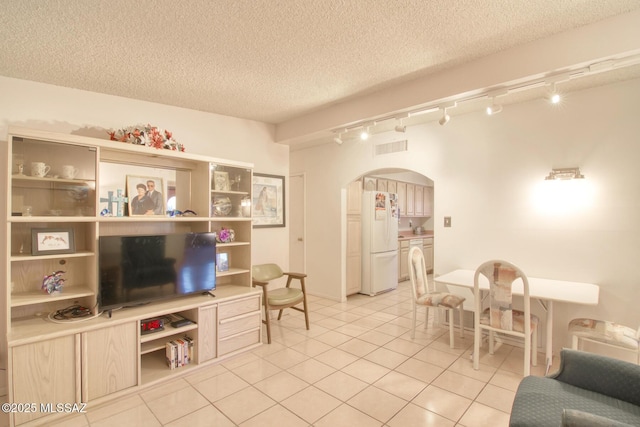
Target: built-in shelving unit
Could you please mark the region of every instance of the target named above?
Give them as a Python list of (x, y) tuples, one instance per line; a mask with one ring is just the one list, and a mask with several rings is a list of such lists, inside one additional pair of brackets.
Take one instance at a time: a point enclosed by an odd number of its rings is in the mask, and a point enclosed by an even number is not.
[[(261, 293), (251, 287), (252, 195), (252, 164), (92, 138), (10, 127), (3, 159), (6, 163), (5, 186), (8, 190), (2, 206), (5, 211), (3, 275), (6, 279), (3, 300), (7, 310), (3, 325), (7, 338), (3, 343), (0, 359), (7, 362), (10, 402), (98, 402), (118, 396), (260, 345), (260, 319)], [(98, 313), (98, 243), (100, 236), (185, 233), (186, 232), (215, 232), (233, 236), (217, 243), (217, 254), (226, 254), (228, 268), (216, 272), (217, 287), (213, 295), (197, 295), (114, 311), (111, 317)], [(114, 197), (118, 192), (127, 197), (128, 178), (133, 176), (158, 177), (161, 182), (165, 208), (161, 214), (118, 216), (118, 202)], [(193, 339), (193, 362), (178, 369), (168, 369), (165, 354), (166, 342), (186, 336)], [(178, 329), (168, 325), (163, 331), (145, 335), (140, 333), (140, 323), (145, 318), (178, 314), (194, 322)], [(48, 314), (75, 304), (90, 308), (94, 317), (80, 322), (52, 322)], [(61, 292), (50, 294), (42, 290), (43, 276), (62, 270), (65, 281)], [(35, 230), (51, 235), (60, 231), (74, 240), (53, 247), (33, 236)], [(21, 413), (11, 416), (11, 425), (22, 424), (46, 415)], [(45, 163), (48, 170), (44, 176), (33, 176), (30, 169), (33, 162)], [(168, 216), (165, 211), (174, 204), (176, 210), (196, 212), (191, 216)], [(78, 170), (73, 179), (63, 178), (63, 166), (72, 166)], [(52, 369), (51, 378), (43, 379), (41, 369)], [(48, 380), (61, 377), (64, 381)]]

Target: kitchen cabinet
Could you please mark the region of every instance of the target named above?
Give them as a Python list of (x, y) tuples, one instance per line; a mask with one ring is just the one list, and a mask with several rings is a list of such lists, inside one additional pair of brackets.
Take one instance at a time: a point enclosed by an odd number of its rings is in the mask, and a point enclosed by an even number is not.
[(428, 274), (433, 272), (434, 256), (433, 242), (433, 238), (424, 238), (423, 241), (423, 253), (425, 261), (425, 266)]
[(411, 184), (407, 183), (406, 186), (406, 216), (415, 216), (415, 184)]
[(401, 240), (400, 242), (399, 269), (398, 267), (399, 277), (399, 281), (408, 280), (409, 276), (408, 264), (409, 242), (408, 240)]
[(379, 178), (377, 179), (376, 190), (382, 192), (387, 192), (387, 185), (388, 181), (385, 179), (381, 179)]
[(434, 187), (424, 187), (423, 206), (423, 215), (426, 217), (432, 217), (433, 215)]
[(424, 187), (420, 185), (415, 185), (414, 196), (414, 215), (417, 217), (423, 217), (424, 201)]
[(377, 182), (376, 178), (369, 177), (365, 177), (364, 180), (363, 185), (364, 191), (375, 191), (377, 187)]
[(400, 216), (402, 217), (407, 215), (407, 184), (403, 182), (397, 182), (396, 186), (398, 199), (398, 205), (400, 209)]
[(388, 180), (387, 183), (387, 191), (390, 193), (397, 193), (397, 181), (392, 180)]

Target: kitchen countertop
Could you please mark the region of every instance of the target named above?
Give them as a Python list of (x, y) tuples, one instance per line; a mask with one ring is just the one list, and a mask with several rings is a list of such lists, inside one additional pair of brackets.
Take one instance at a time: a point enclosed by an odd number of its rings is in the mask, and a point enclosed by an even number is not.
[(399, 241), (416, 239), (429, 238), (433, 238), (435, 233), (431, 230), (427, 230), (422, 234), (415, 234), (411, 231), (407, 230), (405, 231), (400, 231), (398, 237)]

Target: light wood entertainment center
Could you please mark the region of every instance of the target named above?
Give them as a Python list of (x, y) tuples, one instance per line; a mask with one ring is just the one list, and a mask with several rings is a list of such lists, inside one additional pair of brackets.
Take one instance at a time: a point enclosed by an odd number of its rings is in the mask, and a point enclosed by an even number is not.
[[(7, 171), (3, 179), (8, 192), (3, 199), (5, 218), (2, 272), (6, 288), (2, 295), (5, 311), (1, 360), (7, 368), (9, 404), (37, 404), (37, 410), (10, 414), (11, 425), (28, 425), (59, 416), (41, 411), (41, 404), (87, 403), (88, 407), (182, 375), (261, 345), (261, 292), (251, 287), (251, 245), (252, 221), (248, 204), (252, 199), (252, 164), (218, 159), (193, 154), (99, 139), (10, 127), (3, 158)], [(217, 253), (228, 253), (229, 270), (216, 272), (215, 297), (208, 295), (187, 296), (114, 311), (111, 316), (96, 314), (99, 288), (98, 271), (98, 242), (100, 236), (160, 234), (219, 231), (222, 227), (235, 230), (235, 241), (217, 244)], [(163, 189), (175, 195), (176, 207), (179, 211), (193, 210), (198, 216), (103, 216), (109, 191), (125, 190), (127, 175), (161, 177), (165, 185)], [(72, 229), (75, 244), (72, 253), (32, 254), (32, 229)], [(165, 361), (165, 343), (188, 335), (194, 342), (192, 363), (170, 370)], [(164, 331), (141, 335), (140, 320), (178, 313), (195, 323), (177, 328), (166, 325)], [(51, 320), (48, 314), (75, 304), (91, 308), (95, 315), (89, 320), (58, 323)], [(65, 271), (62, 292), (50, 295), (41, 289), (43, 277), (59, 270)], [(30, 162), (43, 162), (50, 166), (50, 172), (42, 177), (30, 174)], [(216, 171), (229, 176), (230, 188), (216, 189), (213, 179)], [(74, 179), (62, 178), (62, 165), (71, 165), (79, 169)], [(18, 164), (25, 165), (21, 175)]]

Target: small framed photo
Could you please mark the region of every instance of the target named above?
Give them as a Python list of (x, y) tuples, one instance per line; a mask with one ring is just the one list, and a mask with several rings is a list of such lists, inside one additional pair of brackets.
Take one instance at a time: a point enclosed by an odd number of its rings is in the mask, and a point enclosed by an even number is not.
[(221, 252), (216, 254), (216, 263), (217, 271), (221, 272), (228, 271), (229, 269), (229, 254), (224, 252)]
[(146, 215), (164, 215), (165, 211), (165, 199), (163, 193), (165, 193), (163, 178), (157, 177), (143, 176), (127, 175), (127, 192), (129, 211), (129, 216)]
[(230, 191), (230, 185), (229, 176), (228, 172), (224, 171), (214, 171), (214, 191)]
[(59, 229), (45, 228), (39, 229), (32, 229), (32, 255), (40, 255), (59, 254), (74, 253), (75, 251), (74, 233), (72, 228), (61, 228)]

